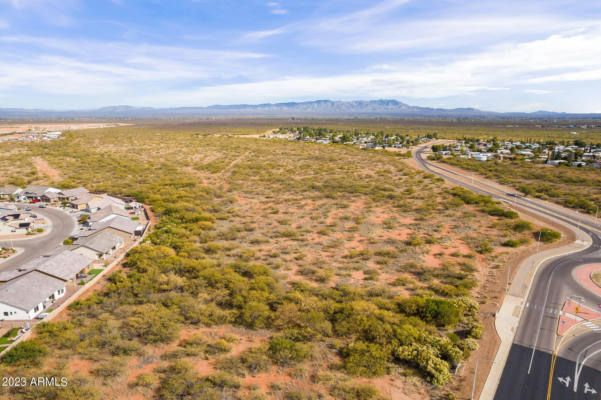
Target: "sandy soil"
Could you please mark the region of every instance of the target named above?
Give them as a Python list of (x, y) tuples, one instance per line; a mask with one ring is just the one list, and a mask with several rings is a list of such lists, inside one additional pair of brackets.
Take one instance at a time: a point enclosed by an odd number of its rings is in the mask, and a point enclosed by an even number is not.
[(112, 127), (132, 125), (133, 124), (119, 123), (73, 123), (69, 124), (51, 123), (39, 123), (35, 124), (0, 124), (0, 134), (5, 133), (11, 133), (15, 132), (19, 133), (24, 132), (41, 132), (52, 131), (75, 130), (84, 129), (107, 128)]
[(53, 168), (41, 157), (35, 157), (34, 160), (36, 167), (37, 168), (39, 172), (48, 176), (51, 180), (56, 181), (60, 180), (60, 174), (57, 170)]

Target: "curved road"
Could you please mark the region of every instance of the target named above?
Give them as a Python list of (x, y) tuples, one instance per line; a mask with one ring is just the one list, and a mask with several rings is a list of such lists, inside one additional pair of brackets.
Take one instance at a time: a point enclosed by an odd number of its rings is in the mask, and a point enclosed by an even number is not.
[[(49, 220), (52, 225), (50, 232), (42, 236), (23, 239), (17, 239), (13, 240), (14, 247), (23, 248), (23, 252), (1, 263), (0, 264), (0, 271), (15, 269), (33, 259), (47, 254), (56, 249), (67, 237), (71, 236), (76, 226), (76, 223), (73, 217), (60, 210), (52, 208), (42, 208), (32, 207), (32, 212), (43, 216)], [(10, 241), (2, 240), (2, 243)]]
[[(495, 396), (495, 400), (580, 399), (601, 399), (601, 330), (595, 331), (585, 327), (577, 329), (578, 336), (568, 335), (559, 351), (553, 374), (551, 391), (549, 388), (552, 354), (555, 348), (559, 311), (568, 297), (579, 296), (579, 302), (596, 310), (601, 301), (600, 297), (590, 292), (577, 283), (572, 276), (572, 271), (580, 265), (601, 262), (601, 239), (597, 225), (585, 219), (579, 219), (575, 222), (574, 217), (552, 206), (537, 201), (509, 196), (498, 188), (479, 181), (478, 187), (469, 184), (457, 178), (467, 178), (454, 171), (434, 165), (423, 159), (422, 154), (428, 145), (415, 151), (414, 159), (422, 169), (478, 193), (489, 195), (496, 199), (513, 203), (522, 207), (545, 215), (565, 225), (570, 225), (578, 228), (590, 236), (592, 243), (588, 248), (553, 260), (541, 265), (535, 277)], [(573, 384), (578, 377), (578, 385)], [(601, 328), (601, 320), (597, 325)]]

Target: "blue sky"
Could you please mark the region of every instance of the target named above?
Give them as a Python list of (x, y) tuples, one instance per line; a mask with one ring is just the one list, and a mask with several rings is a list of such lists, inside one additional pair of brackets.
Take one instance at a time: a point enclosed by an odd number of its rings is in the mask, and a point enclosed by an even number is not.
[(139, 106), (193, 106), (329, 99), (340, 100), (394, 98), (415, 105), (441, 107), (472, 107), (500, 111), (534, 111), (601, 112), (601, 2), (594, 0), (498, 0), (296, 0), (265, 1), (251, 0), (0, 0), (0, 107), (79, 109), (125, 104)]

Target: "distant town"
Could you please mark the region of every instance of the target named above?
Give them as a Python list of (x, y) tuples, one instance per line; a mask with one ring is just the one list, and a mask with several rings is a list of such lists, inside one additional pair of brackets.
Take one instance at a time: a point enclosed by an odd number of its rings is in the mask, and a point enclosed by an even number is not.
[(271, 135), (266, 136), (267, 139), (283, 139), (325, 144), (330, 143), (336, 143), (357, 146), (361, 148), (376, 149), (407, 149), (415, 145), (433, 140), (437, 138), (437, 134), (427, 134), (423, 136), (415, 136), (404, 134), (377, 132), (363, 132), (355, 130), (337, 130), (325, 128), (302, 127), (292, 128), (286, 128), (282, 127)]
[(510, 141), (465, 139), (449, 144), (433, 144), (432, 150), (438, 158), (455, 156), (453, 157), (472, 159), (480, 161), (521, 159), (532, 162), (545, 163), (549, 165), (567, 165), (577, 167), (588, 167), (601, 168), (601, 144), (588, 144), (576, 139), (571, 144), (565, 143), (546, 142), (542, 143), (536, 142)]

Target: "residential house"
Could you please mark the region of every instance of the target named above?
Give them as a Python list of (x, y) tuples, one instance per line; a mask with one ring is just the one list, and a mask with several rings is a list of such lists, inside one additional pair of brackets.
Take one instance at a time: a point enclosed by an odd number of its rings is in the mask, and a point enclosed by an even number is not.
[(46, 308), (46, 307), (57, 299), (65, 295), (65, 281), (50, 275), (37, 271), (31, 271), (0, 286), (0, 319), (5, 320), (27, 320), (32, 319)]
[(32, 271), (36, 271), (53, 277), (62, 280), (65, 285), (72, 284), (75, 282), (77, 274), (86, 271), (93, 260), (80, 254), (74, 253), (68, 250), (63, 249), (53, 255), (39, 257), (21, 266), (19, 269), (0, 272), (0, 283), (8, 283), (17, 278), (23, 275), (28, 274)]
[(128, 212), (121, 208), (113, 204), (110, 204), (91, 214), (88, 220), (91, 223), (98, 222), (102, 222), (106, 221), (110, 219), (114, 216), (121, 216), (129, 218)]
[(78, 210), (82, 211), (87, 209), (88, 207), (88, 202), (93, 201), (94, 201), (101, 198), (100, 196), (95, 194), (90, 193), (87, 193), (80, 195), (70, 201), (70, 206), (75, 209)]
[(103, 231), (97, 235), (80, 239), (75, 245), (76, 247), (71, 251), (95, 260), (105, 260), (113, 254), (120, 248), (124, 247), (124, 241), (122, 237), (107, 231)]
[(43, 186), (28, 186), (20, 193), (22, 197), (23, 197), (28, 200), (41, 200), (41, 196), (49, 189), (49, 187)]
[(61, 191), (63, 197), (63, 201), (67, 201), (70, 202), (74, 200), (83, 196), (87, 195), (89, 192), (88, 190), (82, 187), (78, 187), (80, 188), (69, 189), (65, 189)]
[(141, 235), (144, 227), (137, 222), (123, 216), (115, 215), (110, 218), (110, 219), (100, 222), (93, 223), (88, 230), (83, 230), (78, 233), (78, 238), (92, 237), (106, 231), (120, 236), (124, 241), (131, 240), (136, 235)]
[(85, 210), (90, 213), (94, 213), (106, 207), (112, 205), (124, 209), (125, 207), (125, 202), (117, 198), (110, 196), (106, 194), (103, 194), (94, 199), (88, 201), (87, 206)]
[(14, 197), (23, 190), (19, 188), (13, 186), (9, 186), (7, 187), (0, 187), (0, 199), (7, 199), (11, 198), (12, 195)]

